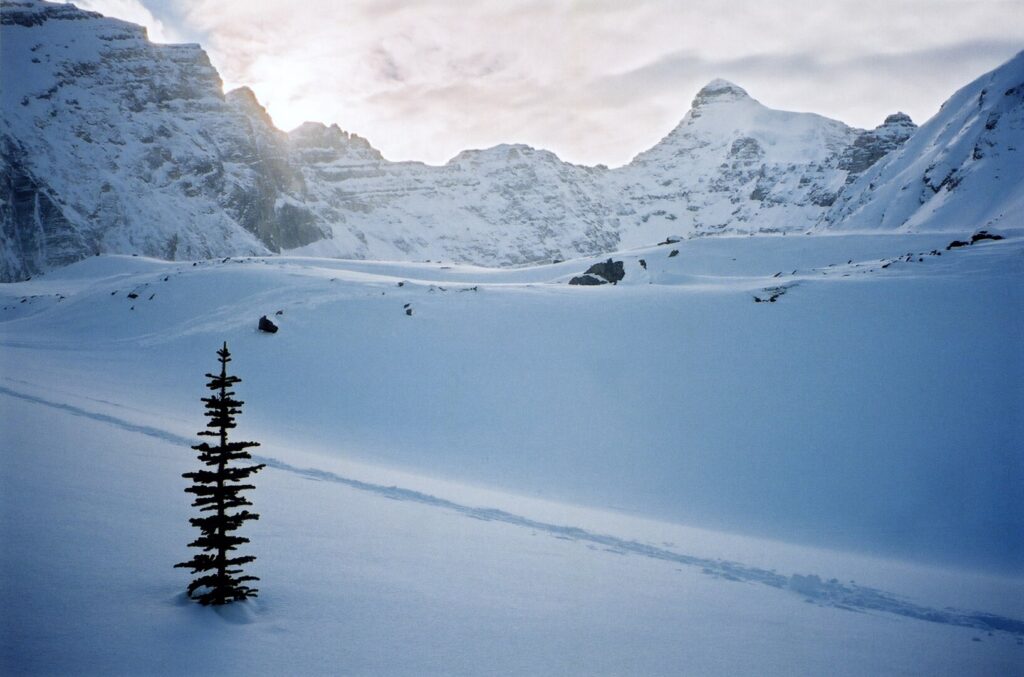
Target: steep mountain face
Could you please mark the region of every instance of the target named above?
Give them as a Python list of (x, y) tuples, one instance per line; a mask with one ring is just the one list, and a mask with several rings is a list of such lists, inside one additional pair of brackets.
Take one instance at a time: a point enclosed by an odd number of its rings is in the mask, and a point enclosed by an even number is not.
[(875, 130), (859, 130), (817, 115), (776, 111), (762, 106), (734, 84), (716, 79), (699, 92), (683, 121), (664, 140), (620, 169), (567, 164), (549, 152), (515, 144), (463, 152), (441, 167), (385, 160), (366, 140), (333, 126), (308, 123), (287, 134), (277, 130), (248, 88), (223, 94), (221, 80), (197, 45), (152, 45), (138, 26), (42, 0), (19, 0), (3, 4), (0, 47), (6, 76), (0, 99), (0, 280), (18, 279), (98, 252), (135, 253), (174, 259), (284, 251), (354, 258), (440, 259), (490, 265), (511, 265), (591, 254), (654, 242), (668, 234), (805, 231), (837, 211), (837, 199), (861, 184), (853, 181), (902, 144), (915, 130), (908, 117), (896, 114)]
[(845, 190), (833, 208), (822, 217), (822, 225), (830, 228), (852, 230), (965, 230), (995, 227), (1024, 227), (1024, 51), (1001, 67), (979, 78), (954, 94), (942, 107), (909, 141), (869, 168)]
[(5, 77), (0, 100), (0, 141), (4, 150), (0, 173), (0, 197), (3, 201), (1, 280), (15, 279), (98, 252), (132, 252), (167, 258), (186, 258), (267, 252), (301, 245), (324, 235), (308, 212), (277, 211), (277, 196), (302, 177), (292, 175), (279, 150), (283, 136), (268, 123), (253, 123), (251, 92), (224, 97), (219, 77), (197, 45), (153, 45), (140, 27), (67, 6), (36, 2), (16, 2), (3, 4), (0, 46)]
[(608, 223), (602, 202), (604, 194), (598, 180), (604, 171), (563, 163), (552, 153), (523, 146), (500, 146), (486, 150), (463, 152), (440, 168), (413, 162), (389, 163), (361, 137), (309, 122), (288, 135), (293, 161), (299, 167), (309, 191), (302, 197), (324, 222), (333, 225), (333, 236), (300, 249), (301, 253), (360, 258), (441, 259), (493, 264), (514, 264), (556, 258), (564, 251), (607, 250), (617, 243), (613, 224)]

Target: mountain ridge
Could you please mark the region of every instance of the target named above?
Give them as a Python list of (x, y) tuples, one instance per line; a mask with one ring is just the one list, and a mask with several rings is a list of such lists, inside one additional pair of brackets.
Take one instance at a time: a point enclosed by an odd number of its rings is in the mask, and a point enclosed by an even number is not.
[(686, 236), (820, 231), (834, 228), (852, 192), (873, 190), (855, 179), (904, 144), (917, 128), (904, 114), (893, 114), (874, 130), (857, 129), (819, 115), (770, 110), (729, 80), (713, 79), (695, 95), (692, 108), (662, 140), (620, 168), (574, 165), (545, 150), (515, 143), (462, 151), (442, 166), (389, 161), (367, 140), (333, 125), (308, 122), (288, 132), (277, 129), (251, 89), (244, 87), (223, 93), (220, 77), (199, 45), (155, 45), (147, 40), (144, 28), (65, 5), (21, 0), (2, 6), (3, 66), (20, 75), (4, 85), (0, 126), (0, 280), (20, 279), (95, 253), (135, 253), (171, 259), (217, 257), (278, 252), (360, 259), (445, 260), (493, 266), (522, 265), (650, 244), (670, 233)]

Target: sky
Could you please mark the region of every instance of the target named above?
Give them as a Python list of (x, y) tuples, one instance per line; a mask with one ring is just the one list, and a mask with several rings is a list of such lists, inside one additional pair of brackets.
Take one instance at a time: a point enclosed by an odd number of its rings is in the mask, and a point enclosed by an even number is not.
[(555, 151), (562, 159), (581, 164), (619, 166), (658, 142), (682, 119), (699, 87), (716, 77), (731, 80), (771, 108), (819, 113), (858, 127), (873, 128), (892, 112), (905, 111), (920, 125), (957, 89), (1024, 49), (1024, 0), (571, 0), (80, 0), (77, 5), (148, 26), (153, 41), (202, 43), (228, 89), (248, 85), (279, 127), (287, 131), (308, 120), (332, 123), (366, 138), (388, 158), (442, 164), (462, 150), (520, 142)]

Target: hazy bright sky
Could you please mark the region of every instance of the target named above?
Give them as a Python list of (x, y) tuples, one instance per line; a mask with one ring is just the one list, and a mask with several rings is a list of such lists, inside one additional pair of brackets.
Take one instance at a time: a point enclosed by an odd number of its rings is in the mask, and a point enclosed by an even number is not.
[(518, 142), (553, 150), (564, 159), (585, 164), (621, 165), (665, 136), (685, 114), (697, 89), (718, 76), (739, 84), (759, 101), (774, 108), (817, 112), (860, 127), (876, 127), (888, 113), (904, 110), (921, 124), (958, 88), (1024, 49), (1024, 0), (477, 0), (83, 0), (75, 4), (148, 26), (156, 42), (201, 42), (229, 88), (250, 85), (280, 128), (290, 129), (307, 119), (333, 123), (367, 138), (391, 160), (414, 159), (441, 164), (463, 149)]

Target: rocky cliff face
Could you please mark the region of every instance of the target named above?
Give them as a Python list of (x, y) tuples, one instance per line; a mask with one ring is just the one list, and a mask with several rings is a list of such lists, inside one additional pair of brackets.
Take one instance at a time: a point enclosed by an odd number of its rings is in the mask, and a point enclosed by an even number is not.
[(247, 88), (224, 94), (219, 77), (198, 45), (151, 45), (140, 27), (73, 8), (34, 0), (17, 0), (3, 4), (0, 46), (6, 76), (0, 97), (0, 280), (16, 279), (99, 252), (137, 253), (167, 258), (192, 258), (285, 251), (342, 257), (452, 260), (489, 265), (525, 264), (653, 243), (666, 235), (801, 231), (830, 225), (860, 175), (871, 172), (905, 142), (916, 128), (899, 113), (874, 130), (859, 130), (820, 116), (767, 109), (734, 84), (717, 79), (701, 90), (681, 123), (657, 145), (619, 169), (571, 165), (549, 152), (515, 144), (463, 152), (441, 167), (387, 160), (364, 139), (333, 126), (308, 123), (287, 134), (278, 130)]
[(36, 2), (4, 3), (0, 23), (4, 84), (0, 98), (0, 142), (4, 151), (0, 172), (0, 195), (4, 202), (0, 226), (3, 255), (0, 279), (15, 279), (97, 252), (129, 252), (169, 258), (190, 258), (273, 251), (305, 244), (324, 235), (309, 212), (277, 211), (277, 197), (298, 180), (280, 152), (283, 136), (265, 120), (256, 124), (252, 94), (222, 95), (221, 81), (203, 51), (196, 45), (154, 45), (148, 41), (143, 28), (64, 5)]
[(563, 163), (552, 153), (523, 146), (500, 146), (482, 151), (465, 151), (440, 168), (417, 163), (387, 163), (359, 137), (344, 138), (336, 127), (317, 135), (320, 145), (310, 147), (309, 124), (289, 135), (308, 188), (307, 203), (333, 227), (333, 237), (302, 248), (303, 253), (333, 256), (459, 260), (496, 265), (524, 263), (563, 256), (563, 252), (597, 251), (614, 246), (618, 241), (615, 228), (605, 210), (602, 171)]

